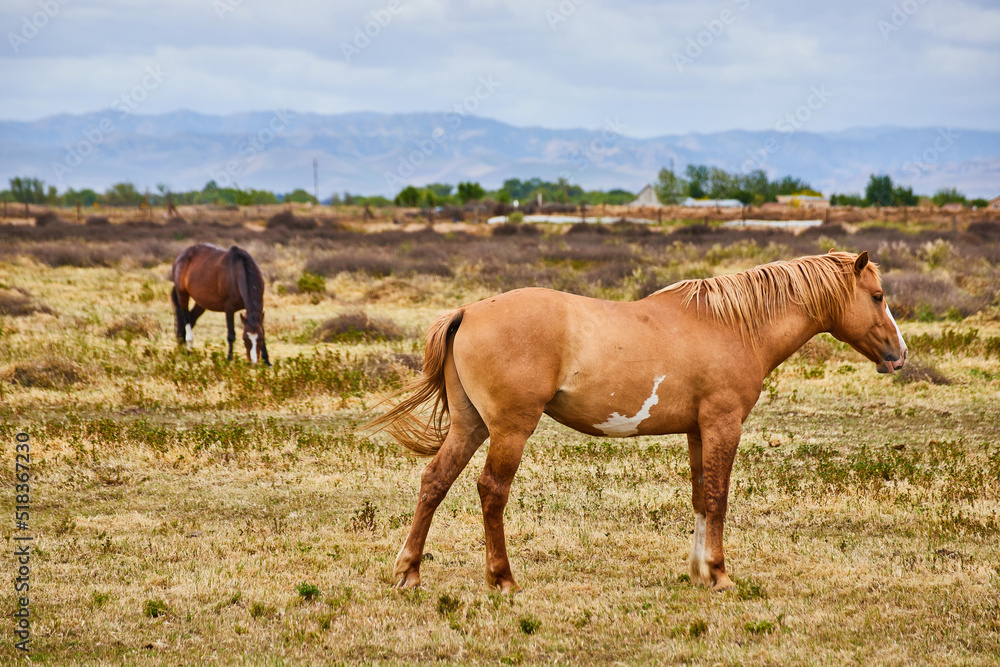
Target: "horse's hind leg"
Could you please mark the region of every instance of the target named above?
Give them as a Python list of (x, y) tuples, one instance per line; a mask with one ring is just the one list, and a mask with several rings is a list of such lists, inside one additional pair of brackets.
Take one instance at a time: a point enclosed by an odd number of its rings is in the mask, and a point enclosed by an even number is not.
[(464, 392), (450, 356), (445, 363), (445, 369), (451, 424), (441, 448), (422, 473), (419, 497), (408, 537), (397, 557), (394, 568), (394, 575), (397, 580), (397, 588), (408, 589), (420, 585), (419, 568), (428, 531), (435, 511), (458, 476), (489, 434), (481, 417)]
[(542, 413), (540, 408), (534, 416), (530, 410), (521, 411), (510, 410), (511, 414), (517, 414), (516, 424), (490, 424), (490, 447), (484, 468), (477, 485), (483, 512), (486, 548), (485, 578), (488, 585), (504, 592), (516, 592), (519, 588), (513, 577), (506, 549), (503, 515), (514, 476), (519, 466), (526, 441), (535, 429)]

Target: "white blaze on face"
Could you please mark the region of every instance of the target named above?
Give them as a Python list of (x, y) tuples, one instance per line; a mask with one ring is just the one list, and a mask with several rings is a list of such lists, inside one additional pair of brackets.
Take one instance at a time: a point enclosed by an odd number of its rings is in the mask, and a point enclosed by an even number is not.
[(193, 332), (191, 324), (185, 324), (185, 341), (188, 343), (193, 342), (194, 338), (193, 336)]
[(651, 395), (643, 404), (638, 412), (632, 417), (627, 417), (616, 412), (612, 413), (608, 420), (599, 424), (595, 424), (593, 428), (600, 429), (608, 436), (615, 437), (625, 437), (637, 434), (639, 425), (642, 421), (649, 417), (651, 408), (658, 403), (659, 399), (657, 392), (658, 387), (666, 376), (660, 376), (655, 379)]
[(251, 363), (257, 363), (257, 340), (258, 334), (247, 334), (251, 342), (250, 354), (250, 359)]
[(892, 315), (887, 303), (885, 303), (885, 309), (888, 316), (890, 320), (893, 324), (896, 330), (897, 335), (900, 348), (900, 359), (904, 358), (907, 348), (900, 331), (898, 326)]

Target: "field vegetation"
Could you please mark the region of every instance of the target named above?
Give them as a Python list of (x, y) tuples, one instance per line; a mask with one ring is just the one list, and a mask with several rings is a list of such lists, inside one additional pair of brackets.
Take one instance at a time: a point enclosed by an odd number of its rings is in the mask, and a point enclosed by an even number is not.
[[(186, 208), (170, 223), (115, 218), (80, 225), (64, 210), (43, 224), (0, 224), (0, 435), (8, 459), (0, 513), (13, 517), (13, 443), (17, 432), (30, 433), (32, 453), (32, 661), (47, 664), (188, 664), (469, 663), (996, 664), (1000, 639), (1000, 223), (987, 217), (894, 219), (885, 212), (835, 212), (831, 223), (802, 233), (721, 228), (712, 219), (672, 220), (661, 225), (493, 226), (408, 219), (296, 209), (284, 223), (268, 223), (278, 210), (251, 206), (236, 210)], [(869, 252), (883, 269), (887, 296), (910, 348), (910, 361), (901, 374), (880, 377), (860, 355), (827, 335), (817, 337), (771, 375), (745, 429), (734, 469), (726, 536), (727, 564), (738, 589), (722, 595), (690, 586), (686, 561), (693, 526), (686, 444), (683, 435), (615, 440), (584, 436), (544, 418), (527, 448), (506, 513), (509, 550), (522, 593), (503, 597), (483, 584), (483, 528), (475, 485), (487, 443), (436, 513), (422, 567), (423, 589), (395, 592), (391, 566), (408, 530), (424, 461), (407, 457), (386, 437), (357, 430), (364, 413), (418, 372), (425, 328), (441, 311), (515, 287), (539, 285), (607, 299), (638, 299), (678, 279), (717, 275), (832, 248)], [(272, 368), (227, 361), (224, 317), (206, 312), (188, 349), (177, 348), (166, 276), (173, 258), (194, 241), (241, 245), (255, 257), (266, 277), (266, 330)], [(9, 584), (0, 594), (8, 618), (16, 603)], [(23, 661), (7, 637), (0, 660)], [(0, 527), (9, 546), (15, 531), (10, 519)]]

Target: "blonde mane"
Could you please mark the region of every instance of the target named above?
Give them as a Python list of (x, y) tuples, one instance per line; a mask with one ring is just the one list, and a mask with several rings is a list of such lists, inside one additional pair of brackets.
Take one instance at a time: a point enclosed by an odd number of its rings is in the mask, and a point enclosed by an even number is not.
[[(712, 317), (736, 330), (754, 346), (759, 342), (760, 328), (772, 322), (785, 311), (789, 303), (801, 306), (810, 318), (819, 321), (840, 316), (854, 292), (856, 283), (854, 264), (857, 255), (844, 252), (832, 252), (827, 254), (770, 263), (736, 274), (705, 279), (685, 280), (664, 288), (656, 294), (673, 291), (683, 294), (685, 309), (694, 301), (697, 312), (701, 314), (703, 306)], [(865, 269), (869, 267), (879, 276), (878, 268), (870, 261)]]

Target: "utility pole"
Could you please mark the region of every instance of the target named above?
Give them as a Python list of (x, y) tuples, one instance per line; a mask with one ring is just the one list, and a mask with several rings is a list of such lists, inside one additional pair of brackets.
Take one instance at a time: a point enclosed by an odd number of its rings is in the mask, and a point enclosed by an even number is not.
[(317, 201), (317, 205), (319, 203), (318, 192), (318, 162), (316, 158), (313, 159), (314, 183), (314, 195)]

